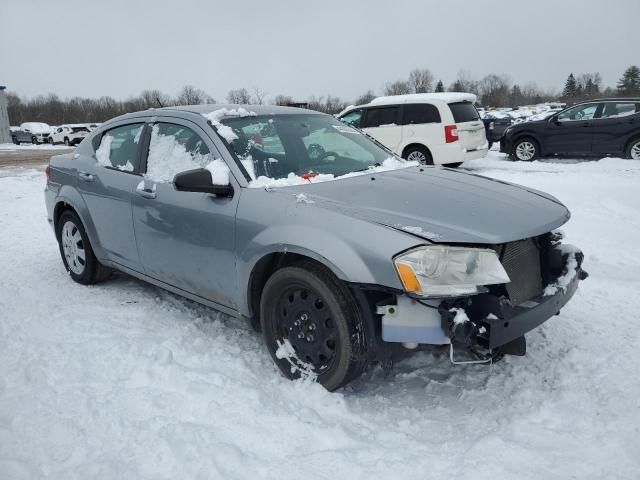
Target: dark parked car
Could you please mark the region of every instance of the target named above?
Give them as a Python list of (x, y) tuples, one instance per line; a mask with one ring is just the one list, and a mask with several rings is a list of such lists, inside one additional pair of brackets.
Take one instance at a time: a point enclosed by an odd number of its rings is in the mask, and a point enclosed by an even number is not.
[(555, 155), (608, 156), (620, 156), (633, 159), (640, 159), (640, 98), (617, 98), (615, 99), (605, 99), (583, 103), (568, 108), (544, 120), (519, 123), (508, 128), (501, 142), (501, 151), (508, 154), (516, 160), (529, 161), (539, 157)]
[(492, 147), (493, 143), (500, 142), (508, 127), (512, 125), (513, 121), (511, 117), (507, 116), (499, 116), (488, 112), (482, 119), (485, 127), (486, 136), (489, 144), (488, 149)]
[(328, 115), (307, 110), (273, 106), (235, 106), (203, 105), (150, 110), (121, 116), (106, 123), (86, 137), (73, 154), (54, 156), (47, 168), (46, 205), (64, 265), (73, 280), (84, 285), (103, 281), (114, 268), (248, 322), (261, 331), (274, 361), (287, 378), (312, 377), (332, 391), (357, 377), (368, 364), (377, 361), (389, 367), (392, 345), (414, 348), (421, 344), (448, 346), (453, 362), (465, 351), (477, 362), (494, 360), (505, 354), (524, 355), (526, 333), (560, 312), (584, 277), (581, 251), (564, 243), (557, 229), (571, 217), (560, 200), (541, 192), (464, 172), (407, 162), (353, 128)]

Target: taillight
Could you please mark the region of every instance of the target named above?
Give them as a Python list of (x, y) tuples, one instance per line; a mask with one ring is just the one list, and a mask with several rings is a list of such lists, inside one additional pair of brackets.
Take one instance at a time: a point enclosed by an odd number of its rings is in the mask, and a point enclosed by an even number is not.
[(459, 139), (457, 126), (455, 125), (447, 125), (444, 127), (445, 133), (445, 137), (446, 143), (450, 143), (458, 141)]
[(50, 164), (48, 164), (45, 169), (45, 174), (48, 181), (50, 176), (51, 171), (51, 167)]

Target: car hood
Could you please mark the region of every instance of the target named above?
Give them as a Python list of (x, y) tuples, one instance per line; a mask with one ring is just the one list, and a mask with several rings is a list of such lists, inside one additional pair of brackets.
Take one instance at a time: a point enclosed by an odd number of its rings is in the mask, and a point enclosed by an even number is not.
[(279, 193), (293, 195), (293, 201), (306, 203), (312, 208), (322, 208), (394, 229), (434, 242), (496, 244), (527, 238), (545, 233), (565, 223), (571, 217), (568, 209), (553, 196), (531, 189), (465, 172), (438, 167), (414, 167), (403, 169), (334, 180), (320, 183), (275, 189)]

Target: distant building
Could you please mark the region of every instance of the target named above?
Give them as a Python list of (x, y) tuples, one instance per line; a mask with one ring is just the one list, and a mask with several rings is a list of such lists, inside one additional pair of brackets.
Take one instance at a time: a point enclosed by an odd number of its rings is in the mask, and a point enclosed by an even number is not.
[(11, 138), (9, 126), (10, 126), (7, 109), (7, 99), (5, 93), (6, 86), (0, 86), (0, 144), (5, 143), (11, 143)]

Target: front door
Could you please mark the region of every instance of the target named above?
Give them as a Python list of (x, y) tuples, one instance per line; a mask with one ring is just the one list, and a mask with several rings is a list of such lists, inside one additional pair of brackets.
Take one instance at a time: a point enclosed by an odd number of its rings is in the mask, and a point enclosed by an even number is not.
[(399, 149), (402, 139), (402, 132), (403, 128), (400, 124), (400, 106), (384, 106), (382, 107), (372, 107), (366, 109), (366, 114), (363, 125), (363, 130), (381, 143), (389, 149), (399, 154)]
[(136, 238), (142, 264), (147, 275), (179, 289), (228, 307), (236, 307), (233, 301), (236, 287), (235, 254), (235, 216), (240, 191), (238, 186), (234, 185), (235, 195), (231, 198), (221, 198), (205, 193), (175, 191), (172, 181), (176, 173), (205, 166), (220, 156), (204, 131), (191, 122), (178, 119), (156, 123), (152, 126), (147, 158), (145, 179), (134, 192), (133, 215)]
[(561, 112), (557, 117), (552, 117), (547, 123), (547, 127), (545, 131), (545, 140), (542, 147), (543, 153), (554, 154), (590, 154), (592, 150), (592, 141), (594, 120), (599, 112), (600, 108), (598, 103), (591, 103), (589, 104), (579, 105)]
[(133, 227), (131, 206), (135, 188), (142, 178), (140, 172), (140, 151), (139, 146), (143, 129), (143, 123), (137, 123), (118, 126), (103, 133), (95, 154), (96, 162), (79, 164), (77, 173), (78, 177), (77, 185), (82, 194), (95, 226), (99, 241), (111, 261), (137, 271), (141, 271)]

